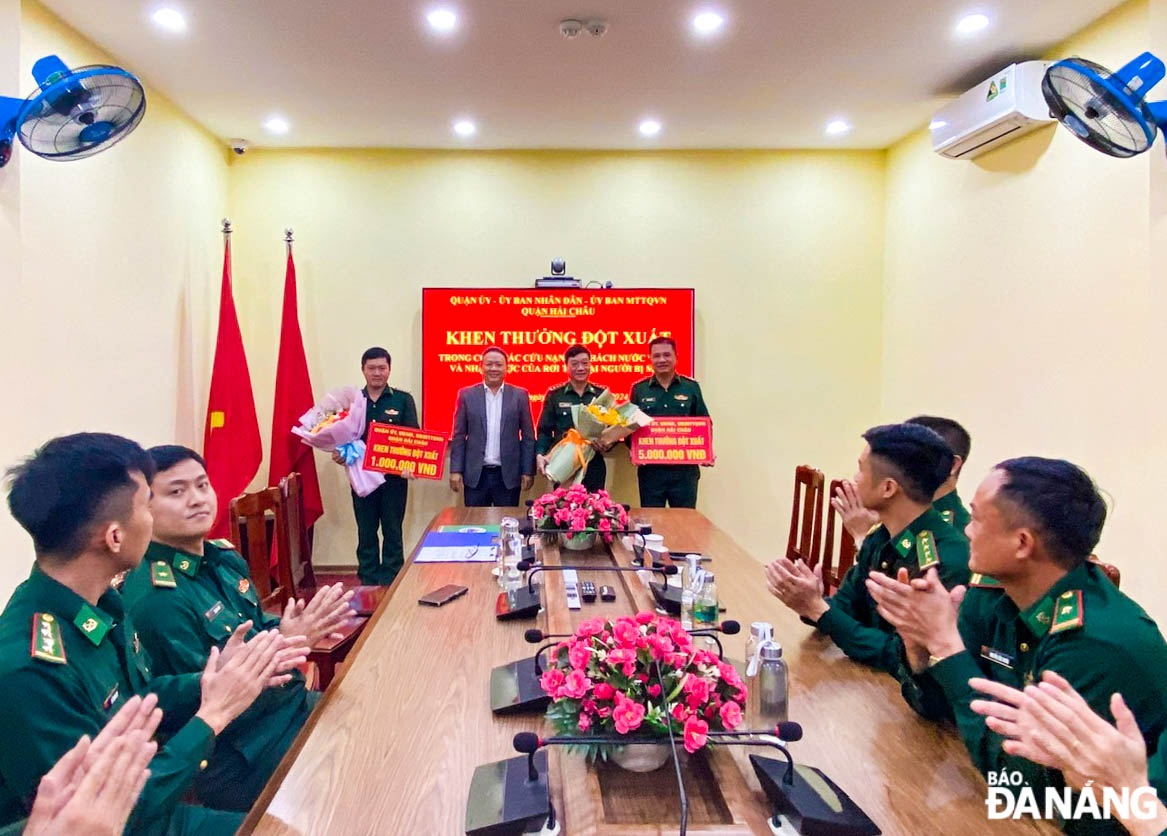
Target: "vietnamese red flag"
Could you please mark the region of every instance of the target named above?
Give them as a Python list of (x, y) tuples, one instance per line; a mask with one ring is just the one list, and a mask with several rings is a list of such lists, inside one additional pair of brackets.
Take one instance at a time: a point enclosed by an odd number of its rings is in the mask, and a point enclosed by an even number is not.
[(287, 259), (281, 331), (276, 375), (268, 485), (277, 486), (281, 478), (293, 472), (301, 473), (305, 525), (310, 526), (324, 514), (313, 450), (290, 431), (300, 417), (315, 405), (298, 316), (296, 277), (293, 257), (289, 248)]
[(227, 237), (225, 244), (218, 331), (205, 426), (203, 452), (209, 477), (218, 497), (218, 515), (210, 537), (224, 537), (228, 534), (229, 506), (231, 500), (245, 491), (261, 464), (263, 453), (251, 382), (231, 288), (230, 243)]

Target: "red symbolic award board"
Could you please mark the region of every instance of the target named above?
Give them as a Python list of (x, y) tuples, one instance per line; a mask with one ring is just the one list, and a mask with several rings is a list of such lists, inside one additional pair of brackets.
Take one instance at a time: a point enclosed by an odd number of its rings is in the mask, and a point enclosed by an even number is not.
[(441, 480), (443, 471), (446, 443), (446, 433), (387, 424), (371, 421), (366, 443), (366, 455), (363, 465), (363, 469), (399, 475), (412, 468), (418, 478)]
[(712, 423), (710, 417), (655, 417), (652, 424), (637, 431), (631, 436), (631, 459), (634, 464), (712, 464), (715, 460), (712, 437)]
[(423, 288), (422, 323), (423, 425), (433, 430), (450, 433), (458, 389), (481, 382), (480, 355), (485, 348), (495, 344), (508, 353), (507, 382), (530, 391), (534, 421), (538, 417), (545, 391), (568, 380), (562, 354), (574, 343), (584, 344), (591, 352), (591, 382), (610, 388), (620, 401), (626, 400), (633, 384), (650, 373), (648, 343), (654, 336), (669, 336), (677, 342), (677, 373), (693, 375), (694, 333), (694, 289), (558, 289), (552, 290)]

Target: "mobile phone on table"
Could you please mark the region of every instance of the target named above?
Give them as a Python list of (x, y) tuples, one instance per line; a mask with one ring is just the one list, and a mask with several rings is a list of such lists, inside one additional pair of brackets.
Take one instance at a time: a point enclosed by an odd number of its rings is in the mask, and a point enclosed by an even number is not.
[(422, 596), (419, 600), (419, 604), (430, 606), (439, 607), (463, 595), (468, 591), (468, 587), (459, 585), (449, 584), (433, 590)]

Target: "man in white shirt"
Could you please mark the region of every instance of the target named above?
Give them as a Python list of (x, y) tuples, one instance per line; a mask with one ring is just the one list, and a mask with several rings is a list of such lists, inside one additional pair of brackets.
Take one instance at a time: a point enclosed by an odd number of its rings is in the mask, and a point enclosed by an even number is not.
[(530, 488), (535, 470), (535, 435), (527, 390), (504, 383), (508, 355), (499, 347), (489, 347), (482, 354), (483, 383), (463, 388), (458, 395), (450, 448), (450, 488), (463, 493), (466, 506), (492, 506), (515, 507), (519, 505), (520, 494)]

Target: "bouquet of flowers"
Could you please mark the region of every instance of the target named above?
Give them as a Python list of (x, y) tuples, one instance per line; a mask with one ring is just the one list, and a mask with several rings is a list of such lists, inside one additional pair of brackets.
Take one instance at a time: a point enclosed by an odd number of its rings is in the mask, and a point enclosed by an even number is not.
[(592, 402), (586, 405), (573, 405), (571, 409), (573, 426), (549, 452), (545, 472), (549, 479), (558, 484), (577, 484), (581, 482), (587, 467), (596, 451), (592, 443), (602, 441), (612, 443), (651, 423), (652, 419), (631, 402), (617, 404), (615, 397), (608, 389), (604, 389)]
[(318, 403), (298, 419), (298, 425), (291, 428), (292, 432), (301, 438), (302, 442), (318, 450), (337, 452), (343, 457), (350, 484), (358, 496), (367, 496), (384, 482), (384, 475), (378, 472), (364, 470), (365, 442), (363, 438), (366, 411), (364, 395), (357, 387), (347, 386), (330, 391)]
[[(632, 617), (594, 618), (580, 624), (573, 637), (560, 642), (553, 650), (551, 664), (541, 677), (541, 688), (553, 699), (546, 715), (557, 735), (626, 734), (632, 744), (638, 739), (660, 737), (672, 731), (683, 738), (684, 747), (690, 754), (705, 746), (709, 731), (732, 731), (742, 723), (748, 690), (735, 668), (710, 651), (697, 648), (691, 636), (675, 620), (644, 611)], [(590, 756), (609, 754), (600, 744), (587, 747)]]
[(540, 497), (532, 503), (531, 518), (536, 529), (551, 532), (561, 532), (567, 535), (598, 532), (605, 542), (612, 542), (613, 530), (624, 531), (629, 527), (628, 514), (623, 505), (613, 501), (606, 489), (590, 494), (580, 483), (568, 488), (560, 487)]

